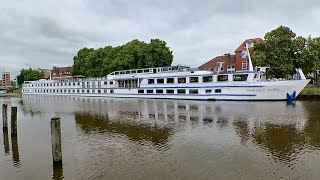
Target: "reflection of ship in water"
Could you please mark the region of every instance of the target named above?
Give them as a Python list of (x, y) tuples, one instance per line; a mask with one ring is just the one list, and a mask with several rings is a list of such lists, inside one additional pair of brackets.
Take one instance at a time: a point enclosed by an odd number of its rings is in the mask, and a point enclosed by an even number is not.
[[(300, 153), (302, 154), (311, 149), (320, 149), (320, 117), (318, 113), (320, 112), (320, 107), (315, 106), (313, 107), (308, 104), (303, 104), (307, 102), (299, 102), (298, 107), (305, 107), (310, 112), (304, 113), (305, 109), (303, 108), (300, 111), (296, 112), (296, 118), (300, 119), (303, 122), (298, 125), (296, 121), (290, 121), (291, 119), (287, 117), (283, 117), (279, 116), (281, 121), (277, 120), (277, 123), (268, 120), (264, 121), (254, 122), (253, 127), (249, 127), (247, 119), (241, 119), (234, 121), (233, 125), (237, 133), (241, 140), (242, 144), (246, 144), (250, 140), (259, 147), (266, 151), (266, 153), (271, 155), (275, 160), (280, 162), (287, 163), (296, 160)], [(318, 114), (314, 114), (315, 111)]]
[(159, 144), (167, 142), (172, 133), (172, 129), (168, 127), (151, 126), (133, 123), (131, 122), (124, 123), (123, 121), (118, 121), (114, 119), (110, 120), (108, 116), (104, 115), (90, 113), (80, 112), (82, 113), (76, 112), (75, 117), (76, 122), (81, 128), (85, 133), (89, 133), (92, 131), (98, 131), (98, 133), (108, 132), (113, 133), (126, 135), (129, 139), (135, 141), (139, 141), (144, 140), (152, 142), (156, 144)]
[(320, 148), (320, 128), (319, 115), (313, 113), (320, 112), (317, 106), (311, 107), (305, 102), (298, 102), (293, 106), (289, 106), (284, 102), (218, 102), (196, 101), (170, 100), (134, 99), (113, 99), (74, 97), (53, 96), (25, 96), (23, 99), (25, 106), (32, 106), (41, 112), (45, 111), (66, 112), (75, 114), (76, 122), (85, 133), (98, 130), (103, 131), (126, 135), (130, 139), (135, 141), (144, 140), (152, 141), (154, 144), (167, 142), (174, 132), (185, 129), (183, 127), (199, 127), (203, 125), (223, 130), (231, 128), (237, 135), (241, 144), (246, 145), (250, 144), (260, 148), (277, 160), (284, 162), (290, 161), (295, 158), (294, 155), (300, 152), (299, 148)]

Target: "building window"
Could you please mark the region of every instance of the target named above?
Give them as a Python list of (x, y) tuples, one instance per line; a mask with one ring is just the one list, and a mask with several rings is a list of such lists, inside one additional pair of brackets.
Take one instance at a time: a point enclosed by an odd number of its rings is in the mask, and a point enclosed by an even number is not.
[(227, 72), (235, 72), (235, 66), (233, 65), (228, 65), (227, 68)]
[(213, 91), (211, 89), (207, 89), (206, 88), (205, 93), (211, 93)]
[(163, 94), (163, 90), (161, 89), (159, 89), (155, 91), (157, 92), (155, 93), (159, 94)]
[(164, 84), (164, 79), (157, 79), (157, 84)]
[(139, 95), (140, 94), (143, 94), (144, 92), (144, 90), (138, 90)]
[(199, 93), (198, 89), (189, 89), (189, 94), (199, 94)]
[(215, 93), (221, 93), (221, 89), (215, 89)]
[(178, 83), (186, 83), (186, 78), (178, 78)]
[(172, 89), (167, 89), (166, 92), (168, 94), (174, 94), (174, 90)]
[(248, 62), (244, 61), (242, 63), (242, 69), (247, 69), (247, 63)]
[(154, 84), (154, 79), (148, 79), (148, 84)]
[(177, 90), (178, 94), (185, 94), (186, 93), (186, 89), (179, 89)]
[(212, 76), (206, 76), (204, 77), (203, 78), (203, 82), (212, 82)]
[(153, 90), (147, 90), (148, 95), (149, 94), (153, 94)]
[(200, 80), (199, 79), (198, 77), (190, 77), (190, 83), (196, 83)]
[(243, 74), (239, 75), (233, 75), (233, 81), (246, 81), (248, 76), (247, 74)]
[(174, 78), (167, 78), (167, 84), (170, 84), (175, 83), (174, 80)]
[(218, 79), (216, 80), (221, 81), (228, 81), (228, 75), (218, 75)]

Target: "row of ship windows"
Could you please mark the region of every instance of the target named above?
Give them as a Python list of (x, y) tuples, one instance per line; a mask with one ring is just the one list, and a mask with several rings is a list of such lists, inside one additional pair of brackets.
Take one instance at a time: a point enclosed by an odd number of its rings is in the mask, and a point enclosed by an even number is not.
[[(140, 89), (142, 90), (138, 90), (138, 94), (154, 94), (154, 92), (157, 94), (164, 94), (162, 93), (171, 94), (187, 94), (187, 90), (185, 89), (177, 89), (176, 93), (174, 89), (165, 89), (167, 90), (159, 89), (155, 90), (151, 89), (146, 90)], [(189, 94), (199, 94), (199, 90), (197, 89), (189, 89)], [(214, 93), (220, 93), (222, 92), (221, 89), (214, 89)], [(206, 88), (205, 93), (212, 93), (212, 89), (207, 89)]]
[[(107, 85), (113, 85), (113, 81), (98, 81), (97, 83), (95, 82), (89, 83), (91, 82), (75, 82), (55, 83), (46, 83), (30, 84), (26, 84), (25, 87), (39, 87), (58, 86), (80, 86), (80, 85), (84, 87), (85, 85), (95, 87), (96, 85), (100, 88), (102, 84)], [(183, 83), (187, 83), (187, 77), (181, 77), (177, 78), (166, 78), (148, 79), (148, 84), (166, 84)], [(198, 83), (200, 79), (201, 78), (202, 78), (202, 82), (213, 82), (213, 76), (205, 76), (203, 77), (189, 77), (189, 82), (192, 83)], [(230, 77), (232, 81), (246, 81), (248, 76), (247, 74), (239, 74), (237, 75), (233, 75)], [(219, 75), (218, 74), (217, 79), (218, 82), (223, 81), (228, 81), (228, 75)], [(125, 82), (123, 81), (119, 81), (120, 87), (122, 87), (122, 82)], [(138, 84), (137, 78), (136, 80), (131, 80), (134, 81), (136, 85), (137, 84)]]
[[(88, 90), (82, 89), (75, 89), (71, 90), (69, 89), (59, 90), (52, 89), (54, 90), (43, 89), (45, 90), (33, 90), (35, 91), (27, 90), (23, 90), (23, 92), (27, 92), (46, 93), (114, 93), (114, 90), (92, 90), (86, 89)], [(151, 89), (146, 89), (148, 90), (143, 89), (139, 89), (141, 90), (138, 90), (138, 94), (155, 94), (153, 93), (160, 94), (164, 94), (162, 93), (171, 94), (186, 94), (188, 90), (184, 89), (177, 89), (176, 93), (174, 89), (165, 89), (167, 90), (159, 89), (155, 90)], [(189, 89), (189, 94), (199, 94), (199, 90), (197, 89)], [(222, 92), (221, 89), (214, 89), (214, 93), (220, 93)], [(211, 93), (213, 92), (212, 89), (207, 89), (206, 88), (205, 93)]]
[[(155, 84), (155, 83), (159, 84), (163, 84), (168, 83), (166, 84), (183, 83), (187, 83), (187, 78), (185, 77), (181, 77), (179, 78), (170, 78), (152, 79), (148, 79), (148, 84)], [(233, 75), (232, 78), (233, 81), (246, 81), (248, 76), (247, 74), (241, 74), (239, 75)], [(228, 75), (218, 75), (217, 77), (217, 81), (228, 81)], [(205, 76), (203, 77), (202, 77), (202, 82), (213, 82), (213, 76)], [(199, 82), (199, 78), (201, 78), (201, 77), (189, 77), (189, 82), (192, 83), (197, 83)], [(166, 83), (165, 81), (166, 79)]]
[[(41, 87), (58, 86), (81, 86), (79, 85), (86, 86), (84, 85), (90, 86), (90, 82), (67, 82), (63, 83), (44, 83), (30, 84), (23, 85), (26, 87)], [(113, 81), (98, 81), (97, 83), (98, 87), (101, 87), (101, 84), (108, 85), (112, 85), (113, 83)], [(92, 82), (92, 86), (95, 86), (95, 82)]]
[(29, 90), (23, 90), (23, 92), (29, 92), (46, 93), (114, 93), (114, 90), (110, 89), (112, 90), (97, 90), (81, 89), (63, 89), (65, 90), (59, 89), (61, 90), (57, 89), (58, 90), (54, 89), (44, 89), (42, 90), (33, 90), (35, 91)]

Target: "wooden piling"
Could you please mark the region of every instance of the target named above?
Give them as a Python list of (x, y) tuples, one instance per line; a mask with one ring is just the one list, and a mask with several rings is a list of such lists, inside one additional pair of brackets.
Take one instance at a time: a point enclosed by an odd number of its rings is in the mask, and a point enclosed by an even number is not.
[(3, 130), (3, 143), (5, 155), (9, 155), (10, 153), (9, 154), (10, 149), (9, 145), (8, 130), (9, 129), (5, 128)]
[(7, 109), (8, 105), (7, 104), (3, 104), (2, 106), (2, 110), (3, 122), (3, 129), (7, 129), (8, 127), (8, 121), (7, 120), (8, 116)]
[(17, 107), (11, 107), (11, 136), (16, 136), (17, 134)]
[(55, 118), (51, 118), (51, 135), (52, 147), (53, 165), (56, 166), (62, 166), (62, 157), (61, 140), (61, 131), (60, 118), (58, 117), (53, 117)]

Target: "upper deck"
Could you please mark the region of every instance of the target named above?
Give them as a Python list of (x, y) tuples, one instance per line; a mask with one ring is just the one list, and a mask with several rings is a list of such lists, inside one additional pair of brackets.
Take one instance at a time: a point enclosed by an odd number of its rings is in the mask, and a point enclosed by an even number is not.
[(110, 75), (123, 75), (130, 74), (128, 75), (135, 74), (148, 74), (161, 73), (165, 73), (182, 72), (186, 72), (191, 71), (190, 67), (189, 66), (177, 65), (178, 66), (173, 66), (159, 67), (149, 68), (135, 69), (127, 70), (115, 71), (109, 74)]

